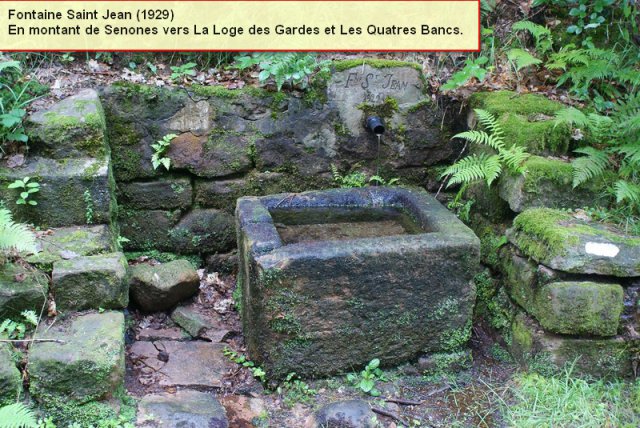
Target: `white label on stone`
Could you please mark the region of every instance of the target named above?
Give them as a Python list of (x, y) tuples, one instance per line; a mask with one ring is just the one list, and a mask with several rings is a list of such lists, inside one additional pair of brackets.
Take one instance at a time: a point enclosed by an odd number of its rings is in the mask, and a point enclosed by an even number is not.
[(620, 250), (616, 245), (605, 243), (587, 242), (585, 245), (585, 249), (586, 253), (598, 256), (610, 257), (614, 257), (618, 254)]

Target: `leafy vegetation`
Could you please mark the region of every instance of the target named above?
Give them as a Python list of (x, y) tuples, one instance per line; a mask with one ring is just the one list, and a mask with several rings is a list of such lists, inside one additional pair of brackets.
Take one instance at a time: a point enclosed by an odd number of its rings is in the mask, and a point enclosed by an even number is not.
[(440, 177), (448, 177), (447, 187), (457, 184), (468, 184), (478, 181), (485, 181), (489, 187), (500, 175), (505, 169), (515, 173), (523, 173), (522, 165), (529, 155), (523, 147), (514, 145), (507, 147), (504, 139), (504, 135), (500, 125), (492, 114), (482, 109), (475, 109), (475, 113), (480, 124), (487, 130), (471, 130), (457, 134), (452, 138), (460, 138), (475, 144), (488, 147), (498, 153), (494, 154), (479, 153), (470, 155), (456, 162), (444, 170)]
[(16, 205), (29, 205), (33, 206), (37, 205), (37, 202), (31, 198), (32, 195), (40, 191), (40, 184), (27, 176), (22, 179), (17, 179), (13, 182), (8, 185), (8, 189), (18, 189), (20, 193), (18, 198), (16, 200)]
[(0, 251), (5, 254), (10, 251), (27, 252), (32, 253), (36, 251), (36, 243), (34, 234), (24, 225), (13, 221), (11, 213), (7, 208), (0, 208)]
[(222, 353), (227, 357), (233, 362), (242, 366), (250, 370), (253, 376), (264, 384), (267, 380), (266, 376), (266, 372), (260, 366), (256, 366), (254, 362), (249, 360), (245, 355), (237, 353), (229, 348), (225, 348)]
[[(23, 339), (27, 330), (27, 325), (22, 322), (17, 322), (9, 319), (5, 319), (0, 325), (0, 336), (5, 336), (11, 339)], [(33, 310), (25, 310), (21, 312), (21, 314), (27, 323), (34, 327), (38, 325), (38, 318), (36, 314)]]
[(1, 407), (0, 408), (0, 428), (38, 428), (39, 424), (33, 411), (22, 403), (13, 403), (13, 404)]
[(283, 397), (283, 402), (287, 407), (291, 407), (297, 403), (310, 404), (312, 403), (317, 391), (313, 389), (305, 382), (299, 378), (295, 372), (293, 372), (288, 374), (284, 381), (277, 387), (277, 393)]
[(368, 175), (361, 171), (354, 171), (343, 176), (339, 171), (336, 166), (332, 164), (331, 169), (334, 182), (343, 188), (354, 188), (363, 187), (371, 185), (389, 186), (398, 185), (400, 180), (398, 177), (387, 180), (378, 175), (366, 176)]
[(355, 373), (351, 373), (347, 375), (347, 380), (357, 388), (363, 392), (375, 397), (382, 395), (375, 387), (378, 380), (383, 382), (387, 381), (383, 371), (379, 368), (380, 362), (378, 358), (371, 360), (359, 374)]
[(250, 55), (241, 55), (236, 57), (233, 67), (242, 70), (248, 69), (258, 65), (260, 71), (258, 77), (260, 83), (265, 83), (270, 79), (274, 79), (278, 92), (287, 83), (291, 88), (298, 87), (305, 90), (309, 85), (311, 76), (316, 73), (328, 73), (330, 61), (318, 61), (316, 55), (311, 53), (293, 52), (288, 53), (254, 53)]
[(172, 140), (178, 135), (175, 134), (168, 134), (154, 144), (151, 144), (152, 149), (153, 147), (154, 152), (151, 159), (152, 163), (154, 169), (158, 169), (158, 167), (162, 165), (168, 172), (169, 168), (170, 170), (171, 160), (166, 154), (168, 150)]
[[(198, 64), (191, 62), (190, 62), (177, 66), (171, 66), (172, 73), (170, 77), (171, 80), (176, 81), (183, 79), (188, 76), (195, 76), (196, 74), (195, 68)], [(150, 71), (153, 71), (152, 67)]]

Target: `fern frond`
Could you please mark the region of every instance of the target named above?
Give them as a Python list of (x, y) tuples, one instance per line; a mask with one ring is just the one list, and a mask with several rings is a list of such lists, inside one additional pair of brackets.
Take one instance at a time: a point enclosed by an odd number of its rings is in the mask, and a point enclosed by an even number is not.
[(610, 150), (615, 153), (619, 154), (623, 156), (623, 162), (629, 165), (633, 169), (640, 171), (640, 141), (636, 143), (627, 144), (611, 148)]
[(470, 130), (471, 131), (466, 131), (456, 134), (451, 138), (458, 138), (463, 139), (472, 143), (484, 145), (488, 144), (489, 139), (492, 137), (484, 131)]
[(526, 152), (525, 147), (514, 145), (508, 149), (500, 151), (499, 155), (502, 161), (507, 167), (511, 171), (515, 173), (522, 173), (523, 171), (522, 165), (529, 158), (530, 154)]
[(503, 133), (502, 129), (497, 120), (491, 113), (485, 110), (481, 109), (473, 109), (480, 124), (495, 137), (501, 138), (503, 137)]
[(0, 408), (0, 428), (37, 428), (38, 426), (35, 415), (32, 410), (21, 403), (15, 403)]
[(535, 38), (536, 49), (540, 50), (541, 53), (545, 53), (552, 48), (553, 40), (551, 31), (547, 28), (543, 26), (534, 23), (530, 21), (525, 20), (517, 22), (512, 25), (512, 30), (517, 31), (527, 31)]
[(607, 153), (592, 147), (583, 147), (585, 148), (576, 149), (575, 152), (585, 154), (585, 156), (577, 158), (572, 161), (573, 171), (573, 186), (574, 188), (592, 178), (602, 174), (606, 169), (610, 163), (610, 160)]
[(0, 250), (14, 250), (22, 252), (36, 253), (36, 247), (35, 236), (24, 224), (16, 223), (12, 220), (11, 213), (8, 209), (2, 208), (0, 210)]
[(484, 180), (489, 186), (500, 174), (502, 169), (499, 156), (495, 155), (489, 156), (485, 154), (475, 155), (475, 154), (466, 157), (448, 167), (441, 175), (441, 177), (450, 176), (447, 187), (457, 184), (470, 183), (477, 181)]
[(589, 122), (587, 116), (581, 111), (573, 107), (568, 107), (560, 110), (555, 113), (554, 127), (562, 124), (566, 124), (570, 126), (575, 126), (583, 128), (587, 126)]
[(533, 65), (537, 65), (543, 62), (525, 50), (516, 48), (517, 49), (510, 49), (507, 53), (507, 57), (515, 66), (517, 71), (520, 71), (522, 69)]
[(618, 203), (628, 202), (636, 206), (640, 206), (640, 186), (623, 180), (620, 180), (615, 183), (613, 187), (616, 198), (616, 202)]

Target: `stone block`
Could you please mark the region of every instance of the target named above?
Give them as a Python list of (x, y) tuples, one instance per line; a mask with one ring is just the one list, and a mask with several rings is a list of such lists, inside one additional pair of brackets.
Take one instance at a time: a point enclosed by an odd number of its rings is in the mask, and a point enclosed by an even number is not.
[[(451, 213), (424, 191), (395, 188), (340, 189), (256, 198), (240, 198), (236, 212), (240, 264), (239, 283), (242, 290), (242, 312), (244, 331), (250, 358), (264, 365), (270, 376), (281, 377), (292, 371), (305, 376), (317, 376), (346, 371), (363, 365), (377, 357), (385, 364), (395, 364), (415, 358), (420, 354), (456, 350), (464, 346), (468, 339), (475, 289), (471, 281), (479, 266), (479, 242), (477, 237)], [(284, 244), (270, 214), (277, 210), (312, 210), (330, 206), (338, 212), (345, 207), (394, 208), (406, 211), (420, 229), (414, 234), (312, 241)]]
[(192, 203), (192, 188), (190, 178), (160, 178), (154, 181), (134, 182), (126, 182), (118, 184), (118, 202), (132, 209), (141, 210), (163, 210), (184, 209), (190, 207)]
[(0, 269), (0, 321), (8, 318), (16, 321), (21, 321), (22, 317), (21, 312), (25, 310), (33, 310), (38, 314), (43, 306), (46, 299), (48, 287), (48, 278), (43, 272), (32, 269), (26, 269), (18, 264), (6, 263)]
[[(569, 127), (556, 125), (554, 118), (554, 113), (564, 107), (561, 103), (550, 100), (542, 95), (532, 94), (526, 94), (522, 95), (512, 91), (498, 91), (494, 92), (477, 92), (472, 95), (469, 101), (470, 107), (487, 110), (495, 116), (503, 131), (505, 141), (509, 146), (515, 144), (526, 148), (529, 153), (541, 155), (559, 155), (568, 153), (571, 140), (571, 133)], [(471, 118), (470, 124), (474, 123), (475, 119)]]
[(8, 343), (0, 343), (0, 406), (15, 403), (17, 398), (22, 391), (22, 378), (21, 373), (17, 368), (13, 353), (12, 346)]
[(29, 146), (37, 155), (58, 159), (85, 157), (105, 157), (108, 152), (108, 147), (105, 137), (105, 122), (104, 113), (97, 92), (92, 89), (83, 89), (77, 94), (64, 99), (58, 102), (51, 107), (37, 112), (28, 117), (25, 127), (29, 136)]
[(229, 213), (214, 209), (194, 209), (183, 217), (180, 220), (169, 232), (171, 250), (180, 253), (211, 253), (228, 251), (234, 247), (235, 243), (235, 232), (233, 222), (233, 218)]
[(515, 359), (522, 364), (541, 370), (547, 374), (560, 371), (573, 365), (572, 375), (586, 375), (598, 378), (603, 377), (629, 377), (633, 376), (632, 362), (634, 345), (631, 341), (627, 341), (622, 335), (609, 338), (585, 338), (557, 335), (545, 332), (537, 322), (522, 312), (514, 318), (512, 325), (512, 335), (511, 352)]
[(199, 286), (199, 278), (197, 272), (187, 260), (177, 260), (155, 266), (141, 264), (131, 267), (130, 284), (130, 293), (133, 301), (145, 311), (150, 312), (156, 312), (164, 310), (197, 293)]
[(533, 156), (523, 164), (526, 173), (519, 175), (504, 175), (499, 182), (499, 192), (502, 199), (508, 202), (510, 209), (516, 212), (521, 212), (530, 208), (543, 207), (564, 209), (581, 208), (588, 206), (592, 206), (600, 201), (600, 205), (606, 205), (610, 202), (607, 197), (602, 197), (606, 192), (606, 186), (603, 180), (597, 178), (576, 188), (572, 188), (573, 168), (570, 163), (555, 159), (549, 159)]
[(630, 236), (615, 228), (591, 221), (577, 218), (566, 212), (544, 208), (534, 208), (521, 213), (514, 219), (513, 226), (508, 232), (509, 239), (523, 254), (553, 269), (573, 273), (607, 275), (619, 277), (631, 277), (640, 276), (640, 238)]
[(123, 386), (125, 367), (124, 344), (124, 315), (120, 312), (104, 312), (79, 314), (64, 320), (60, 320), (50, 327), (42, 325), (38, 334), (39, 339), (52, 339), (58, 342), (37, 342), (32, 345), (29, 357), (30, 391), (33, 397), (40, 402), (47, 402), (52, 399), (84, 403), (98, 399), (109, 398), (116, 389)]
[(107, 225), (97, 225), (95, 226), (75, 226), (51, 229), (50, 233), (45, 234), (37, 238), (37, 247), (39, 251), (35, 254), (26, 257), (26, 261), (50, 272), (55, 262), (80, 256), (85, 256), (96, 255), (102, 253), (107, 253), (115, 251), (115, 241), (110, 229)]
[(83, 256), (57, 262), (53, 264), (52, 281), (57, 308), (64, 311), (90, 309), (113, 309), (126, 308), (128, 301), (127, 260), (121, 252), (91, 256)]
[[(16, 220), (32, 222), (40, 227), (60, 227), (87, 223), (87, 211), (90, 207), (92, 214), (92, 221), (97, 224), (110, 224), (116, 200), (112, 198), (113, 184), (110, 175), (108, 158), (78, 158), (59, 160), (33, 157), (20, 167), (12, 169), (8, 168), (0, 168), (0, 197), (7, 202), (7, 206), (14, 212)], [(9, 183), (27, 176), (40, 184), (40, 191), (31, 197), (38, 204), (36, 209), (29, 205), (15, 205), (15, 201), (19, 194), (19, 190), (6, 188)]]
[(223, 428), (228, 428), (229, 426), (225, 410), (212, 393), (186, 390), (180, 390), (173, 393), (166, 393), (147, 395), (142, 398), (138, 406), (138, 418), (137, 427), (146, 428), (153, 428), (161, 426), (165, 428), (192, 427)]

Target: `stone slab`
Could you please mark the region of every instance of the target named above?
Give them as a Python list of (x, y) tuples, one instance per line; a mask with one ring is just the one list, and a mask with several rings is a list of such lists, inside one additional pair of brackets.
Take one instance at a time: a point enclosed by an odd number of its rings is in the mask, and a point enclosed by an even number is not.
[(198, 274), (188, 260), (177, 260), (155, 266), (140, 264), (130, 268), (130, 293), (133, 301), (145, 311), (152, 312), (162, 311), (197, 293), (200, 284)]
[(103, 313), (84, 313), (65, 320), (60, 320), (50, 327), (42, 325), (38, 337), (42, 339), (53, 339), (61, 342), (37, 342), (33, 344), (29, 356), (30, 392), (39, 402), (45, 402), (51, 397), (82, 403), (109, 397), (119, 387), (123, 385), (125, 368), (124, 345), (124, 315), (120, 312), (108, 311)]
[[(24, 165), (13, 169), (0, 167), (0, 198), (8, 202), (7, 205), (20, 221), (28, 221), (42, 227), (60, 227), (86, 224), (88, 204), (86, 200), (85, 191), (89, 197), (93, 224), (110, 224), (114, 206), (112, 198), (113, 190), (113, 183), (110, 179), (109, 161), (107, 157), (95, 158), (75, 158), (60, 160), (46, 158), (30, 157)], [(18, 190), (6, 188), (13, 180), (31, 177), (33, 181), (40, 183), (40, 191), (34, 194), (33, 199), (39, 204), (35, 207), (28, 205), (16, 205), (15, 201), (18, 195)]]
[(154, 370), (150, 375), (154, 384), (164, 387), (217, 388), (222, 386), (223, 377), (232, 366), (228, 358), (223, 355), (225, 345), (216, 343), (196, 341), (187, 342), (163, 340), (151, 342), (135, 342), (131, 347), (132, 360), (143, 359), (145, 367), (150, 367)]
[(188, 427), (217, 428), (228, 428), (229, 426), (225, 410), (215, 396), (211, 393), (187, 390), (180, 390), (173, 393), (167, 393), (148, 395), (144, 396), (138, 404), (137, 427), (146, 428), (184, 428)]
[(15, 403), (16, 399), (22, 391), (22, 377), (20, 372), (16, 366), (12, 350), (12, 346), (8, 343), (0, 343), (0, 406)]
[(71, 310), (96, 309), (118, 309), (127, 307), (129, 297), (127, 275), (127, 262), (123, 253), (110, 253), (93, 256), (83, 256), (69, 260), (65, 260), (54, 263), (52, 275), (52, 282), (57, 308), (64, 311)]
[(544, 208), (529, 209), (514, 218), (513, 226), (507, 233), (508, 239), (526, 255), (551, 268), (564, 272), (605, 275), (620, 277), (631, 277), (640, 276), (640, 238), (630, 236), (613, 227), (579, 219), (565, 212)]
[(115, 243), (111, 231), (107, 225), (98, 225), (94, 226), (75, 226), (51, 229), (50, 233), (43, 234), (39, 235), (36, 241), (39, 252), (25, 258), (29, 263), (38, 265), (47, 270), (51, 270), (53, 263), (81, 256), (88, 256), (111, 252), (115, 251)]
[(21, 312), (25, 310), (32, 310), (39, 314), (46, 299), (48, 288), (48, 278), (43, 272), (31, 269), (26, 269), (19, 265), (11, 263), (7, 263), (0, 268), (0, 321), (8, 318), (16, 321), (22, 320)]
[(144, 210), (162, 210), (185, 209), (192, 205), (192, 186), (189, 178), (177, 178), (160, 178), (153, 181), (129, 182), (120, 183), (118, 186), (118, 201), (123, 204), (133, 209)]

